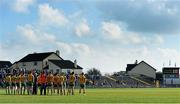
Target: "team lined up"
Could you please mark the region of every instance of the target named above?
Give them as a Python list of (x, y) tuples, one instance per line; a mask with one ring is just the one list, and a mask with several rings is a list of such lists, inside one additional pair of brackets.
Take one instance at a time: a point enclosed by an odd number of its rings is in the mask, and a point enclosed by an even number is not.
[(74, 92), (75, 82), (78, 81), (80, 86), (79, 92), (80, 94), (82, 89), (83, 90), (83, 94), (85, 94), (85, 88), (86, 78), (84, 74), (85, 73), (80, 74), (77, 79), (75, 76), (73, 72), (65, 76), (63, 73), (57, 74), (57, 73), (53, 75), (50, 71), (47, 75), (43, 70), (40, 74), (41, 75), (38, 75), (32, 72), (29, 72), (28, 75), (25, 75), (22, 71), (19, 75), (15, 74), (11, 75), (12, 74), (8, 74), (5, 78), (6, 94), (25, 94), (26, 90), (28, 95), (32, 94), (35, 95), (36, 95), (38, 91), (38, 87), (40, 90), (40, 95), (46, 95), (46, 91), (47, 93), (47, 95), (55, 93), (62, 95), (74, 95)]

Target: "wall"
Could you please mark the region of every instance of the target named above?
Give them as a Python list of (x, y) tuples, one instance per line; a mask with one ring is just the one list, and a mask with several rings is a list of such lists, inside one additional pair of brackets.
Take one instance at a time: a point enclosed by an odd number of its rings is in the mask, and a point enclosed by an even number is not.
[[(42, 61), (37, 61), (37, 65), (34, 65), (35, 60), (34, 62), (20, 62), (18, 63), (18, 67), (21, 69), (32, 70), (33, 69), (42, 70)], [(23, 64), (24, 64), (24, 65), (23, 66)]]
[[(49, 70), (53, 70), (53, 72), (56, 72), (57, 69), (61, 70), (59, 71), (65, 73), (72, 72), (73, 70), (73, 69), (62, 69), (57, 66), (56, 65), (49, 61), (48, 63), (49, 65)], [(74, 74), (81, 74), (82, 72), (82, 70), (80, 69), (75, 69), (74, 72), (76, 73)]]
[(76, 69), (74, 70), (75, 74), (81, 74), (82, 73), (82, 69)]
[(81, 74), (82, 73), (82, 69), (73, 69), (75, 70), (71, 69), (62, 69), (62, 72), (67, 73), (70, 71), (71, 72), (75, 71), (73, 72), (76, 74)]
[(59, 57), (54, 53), (52, 54), (43, 60), (43, 67), (47, 66), (46, 65), (46, 61), (48, 64), (48, 60), (52, 59), (53, 60), (61, 60), (61, 58)]
[(48, 61), (49, 68), (50, 72), (52, 69), (54, 73), (55, 72), (58, 70), (56, 69), (60, 70), (61, 73), (63, 71), (57, 66), (50, 61)]

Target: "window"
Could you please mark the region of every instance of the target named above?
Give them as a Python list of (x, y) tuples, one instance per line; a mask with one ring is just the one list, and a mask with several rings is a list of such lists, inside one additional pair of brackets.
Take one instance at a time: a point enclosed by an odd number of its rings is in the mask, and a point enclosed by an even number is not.
[(23, 62), (23, 66), (26, 66), (25, 62)]
[(48, 65), (48, 61), (46, 61), (45, 65), (46, 63), (46, 67)]
[(35, 66), (37, 66), (37, 62), (35, 60), (34, 65)]
[(69, 70), (67, 70), (68, 75), (71, 71)]
[(56, 69), (56, 73), (59, 73), (60, 70), (58, 69)]

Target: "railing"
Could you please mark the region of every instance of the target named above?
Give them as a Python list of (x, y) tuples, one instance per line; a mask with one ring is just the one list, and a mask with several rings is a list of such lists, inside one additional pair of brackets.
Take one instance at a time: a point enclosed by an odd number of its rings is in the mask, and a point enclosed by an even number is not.
[(130, 78), (131, 78), (140, 82), (147, 85), (152, 85), (148, 83), (135, 77), (131, 76)]

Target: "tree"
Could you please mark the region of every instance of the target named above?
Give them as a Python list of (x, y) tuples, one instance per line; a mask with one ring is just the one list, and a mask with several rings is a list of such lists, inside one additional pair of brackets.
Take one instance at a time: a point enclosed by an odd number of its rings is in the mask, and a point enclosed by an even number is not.
[(92, 80), (96, 80), (100, 79), (101, 74), (100, 70), (99, 70), (95, 68), (91, 68), (93, 69), (89, 69), (87, 72), (88, 77)]

